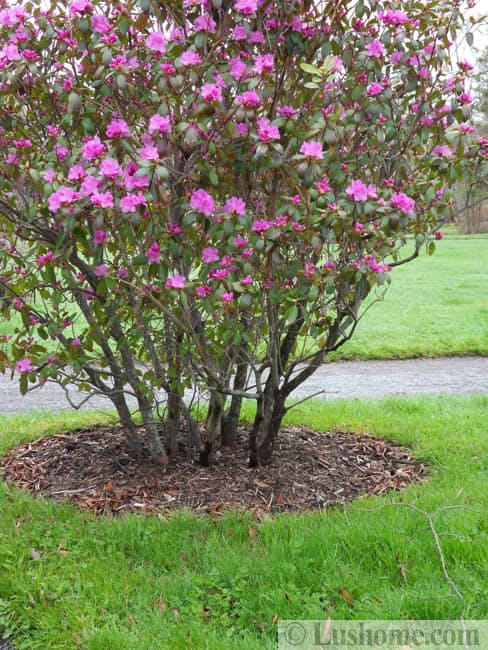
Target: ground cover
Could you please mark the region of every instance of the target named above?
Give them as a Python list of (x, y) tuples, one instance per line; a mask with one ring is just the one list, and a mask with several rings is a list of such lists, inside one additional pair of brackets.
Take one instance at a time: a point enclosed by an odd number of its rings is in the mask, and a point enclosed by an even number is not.
[[(488, 582), (488, 516), (486, 412), (488, 396), (467, 398), (440, 397), (360, 401), (306, 402), (290, 412), (286, 424), (324, 431), (338, 430), (374, 433), (408, 446), (416, 457), (430, 466), (429, 480), (388, 496), (365, 497), (354, 503), (318, 512), (253, 518), (251, 514), (225, 511), (198, 517), (188, 511), (156, 516), (101, 517), (25, 493), (2, 482), (0, 491), (0, 632), (12, 632), (20, 649), (69, 648), (143, 650), (165, 648), (275, 648), (277, 618), (351, 618), (362, 619), (429, 618), (487, 618), (486, 586)], [(60, 430), (93, 424), (96, 414), (29, 414), (1, 420), (1, 451)], [(426, 518), (411, 506), (433, 514), (448, 572), (462, 594), (462, 601), (447, 584)]]

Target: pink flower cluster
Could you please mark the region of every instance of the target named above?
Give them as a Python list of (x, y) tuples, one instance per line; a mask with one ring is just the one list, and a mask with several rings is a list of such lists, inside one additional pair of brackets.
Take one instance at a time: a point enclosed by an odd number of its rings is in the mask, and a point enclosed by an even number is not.
[(214, 213), (215, 209), (215, 203), (213, 197), (203, 189), (198, 189), (193, 192), (189, 203), (189, 207), (208, 217)]
[(377, 188), (371, 184), (365, 185), (362, 181), (358, 180), (354, 180), (345, 190), (346, 194), (354, 201), (359, 201), (363, 202), (369, 199), (377, 198)]
[(402, 212), (406, 214), (413, 212), (415, 205), (415, 201), (404, 193), (400, 192), (401, 193), (394, 193), (391, 198), (390, 201), (391, 206), (398, 209)]

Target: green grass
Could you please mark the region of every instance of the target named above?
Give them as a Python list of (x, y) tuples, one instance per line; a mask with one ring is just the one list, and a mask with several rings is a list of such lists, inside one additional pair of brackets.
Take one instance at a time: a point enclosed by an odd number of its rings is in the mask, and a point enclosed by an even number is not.
[(424, 255), (410, 263), (395, 269), (392, 274), (393, 281), (383, 301), (375, 304), (360, 322), (352, 339), (341, 349), (335, 358), (408, 358), (412, 357), (475, 354), (488, 355), (488, 237), (483, 235), (473, 236), (450, 235), (438, 243), (436, 253), (431, 257)]
[[(401, 441), (432, 466), (430, 481), (385, 497), (365, 498), (349, 506), (319, 513), (277, 517), (253, 526), (259, 531), (255, 540), (248, 535), (249, 516), (228, 512), (219, 521), (185, 512), (169, 517), (127, 516), (124, 520), (100, 519), (30, 496), (0, 483), (0, 632), (12, 631), (19, 649), (67, 650), (81, 646), (88, 650), (133, 650), (207, 648), (214, 650), (276, 648), (275, 613), (281, 618), (428, 619), (457, 619), (464, 607), (466, 619), (488, 618), (488, 438), (486, 434), (487, 395), (467, 398), (439, 397), (361, 401), (308, 402), (291, 411), (289, 421), (317, 428), (367, 431)], [(95, 415), (33, 413), (1, 420), (0, 451), (55, 430), (87, 424)], [(456, 599), (445, 580), (427, 523), (419, 514), (402, 507), (389, 507), (371, 512), (366, 511), (395, 502), (410, 503), (430, 512), (448, 504), (476, 510), (446, 510), (435, 517), (449, 573), (465, 597), (465, 604)], [(355, 599), (352, 609), (340, 596), (339, 589), (347, 589)], [(33, 561), (30, 548), (40, 552), (40, 559)], [(406, 567), (406, 579), (402, 576), (401, 563)]]

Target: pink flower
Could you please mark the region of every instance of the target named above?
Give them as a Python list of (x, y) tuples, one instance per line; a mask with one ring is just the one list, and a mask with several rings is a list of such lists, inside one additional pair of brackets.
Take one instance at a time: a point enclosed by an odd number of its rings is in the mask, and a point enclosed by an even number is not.
[(234, 9), (239, 13), (246, 15), (250, 15), (254, 14), (257, 10), (257, 0), (236, 0), (234, 5)]
[(458, 101), (463, 104), (471, 104), (473, 101), (473, 96), (468, 92), (462, 92), (458, 97)]
[(146, 256), (150, 264), (159, 264), (161, 259), (160, 252), (160, 247), (159, 243), (155, 241), (151, 245), (147, 251)]
[(296, 116), (296, 111), (292, 106), (286, 105), (284, 106), (279, 108), (277, 113), (281, 116), (287, 117), (288, 118), (292, 118), (295, 114)]
[(316, 183), (316, 187), (319, 192), (323, 193), (327, 193), (331, 191), (331, 188), (329, 184), (329, 180), (327, 178), (323, 178), (322, 180)]
[(199, 53), (193, 50), (185, 50), (181, 55), (180, 59), (183, 66), (190, 66), (200, 64), (201, 60)]
[(196, 32), (203, 31), (207, 31), (211, 33), (215, 31), (216, 26), (215, 22), (211, 16), (207, 14), (208, 15), (201, 15), (196, 18), (193, 23), (193, 27)]
[(47, 182), (52, 183), (54, 180), (56, 176), (55, 170), (49, 169), (47, 170), (46, 170), (43, 176), (43, 179)]
[(100, 156), (104, 153), (106, 149), (105, 145), (101, 142), (99, 137), (96, 136), (87, 140), (82, 149), (82, 157), (89, 160), (96, 158)]
[(253, 281), (253, 279), (251, 275), (249, 273), (247, 276), (242, 279), (241, 278), (240, 284), (244, 286), (250, 285)]
[(9, 8), (5, 8), (0, 11), (0, 25), (9, 27), (13, 27), (24, 20), (26, 16), (25, 8), (24, 10), (20, 5)]
[(246, 247), (249, 241), (239, 236), (236, 236), (233, 242), (235, 247)]
[(70, 153), (69, 149), (61, 144), (57, 143), (54, 147), (54, 150), (59, 160), (64, 160)]
[(366, 201), (372, 198), (377, 198), (377, 190), (375, 186), (371, 184), (366, 186), (361, 180), (356, 180), (351, 183), (349, 187), (345, 190), (347, 195), (353, 200), (358, 201)]
[(69, 169), (68, 176), (68, 180), (74, 181), (78, 181), (83, 179), (86, 175), (86, 173), (82, 165), (74, 165)]
[(253, 90), (249, 90), (251, 91), (246, 91), (240, 95), (236, 96), (236, 102), (241, 105), (250, 108), (254, 107), (260, 104), (260, 99), (258, 94)]
[(245, 27), (241, 25), (236, 25), (233, 30), (232, 32), (232, 36), (233, 40), (238, 41), (243, 40), (247, 40), (248, 36), (247, 37), (247, 32)]
[(377, 40), (373, 40), (372, 42), (368, 43), (366, 49), (369, 56), (377, 58), (381, 58), (385, 51), (381, 41)]
[(95, 247), (97, 247), (106, 243), (108, 238), (106, 231), (102, 230), (96, 230), (93, 237), (93, 243)]
[(221, 102), (223, 98), (222, 97), (222, 92), (220, 87), (215, 84), (208, 83), (203, 85), (201, 91), (201, 95), (204, 101), (216, 101)]
[(4, 46), (0, 51), (0, 59), (5, 59), (9, 61), (21, 60), (21, 55), (17, 46), (13, 44), (9, 44)]
[(159, 155), (158, 150), (155, 146), (151, 145), (146, 145), (140, 149), (140, 159), (150, 161), (159, 159)]
[(458, 62), (458, 64), (462, 70), (466, 72), (474, 69), (474, 68), (473, 64), (466, 60), (462, 60)]
[(367, 86), (367, 94), (370, 96), (375, 96), (381, 93), (384, 89), (382, 85), (376, 82), (373, 82)]
[(111, 138), (122, 137), (130, 137), (130, 132), (129, 127), (125, 120), (121, 119), (114, 119), (108, 124), (106, 133), (107, 137)]
[(96, 191), (91, 194), (91, 198), (92, 204), (98, 207), (105, 208), (113, 208), (114, 206), (113, 194), (109, 191), (101, 192)]
[(226, 292), (221, 295), (221, 298), (223, 302), (231, 302), (234, 298), (234, 294), (231, 290), (230, 292)]
[(258, 55), (254, 57), (254, 64), (253, 71), (257, 73), (257, 74), (261, 74), (265, 72), (270, 72), (273, 70), (274, 62), (274, 58), (272, 54), (266, 54), (262, 55)]
[(136, 194), (129, 194), (121, 198), (120, 202), (120, 206), (122, 213), (130, 213), (136, 211), (137, 206), (146, 204), (146, 200), (143, 195), (141, 191)]
[(165, 285), (167, 287), (173, 289), (184, 289), (185, 285), (186, 278), (182, 275), (178, 274), (175, 274), (166, 280)]
[(70, 13), (90, 13), (93, 9), (93, 5), (89, 1), (85, 0), (75, 0), (70, 6)]
[(238, 80), (242, 78), (247, 71), (247, 67), (246, 63), (244, 63), (240, 57), (235, 57), (230, 60), (229, 64), (230, 68), (230, 75), (234, 78), (232, 79)]
[(245, 202), (241, 199), (237, 197), (233, 196), (228, 199), (227, 200), (222, 209), (226, 212), (240, 216), (244, 216), (246, 212), (246, 206)]
[(202, 261), (207, 264), (214, 262), (216, 262), (219, 260), (220, 256), (218, 249), (213, 247), (207, 247), (203, 249), (202, 254)]
[(94, 32), (98, 33), (105, 34), (111, 31), (111, 26), (109, 22), (105, 16), (100, 14), (93, 14), (91, 20), (91, 25)]
[(215, 203), (213, 197), (204, 190), (199, 188), (198, 190), (194, 191), (192, 195), (190, 200), (189, 207), (196, 210), (202, 214), (208, 217), (214, 212), (215, 208)]
[(436, 240), (440, 240), (444, 237), (444, 233), (441, 231), (436, 231), (435, 234), (435, 238)]
[(80, 188), (82, 194), (86, 196), (92, 195), (100, 187), (101, 183), (97, 178), (89, 174), (83, 181)]
[(202, 286), (198, 286), (195, 291), (197, 296), (202, 298), (206, 297), (210, 292), (211, 294), (211, 289), (208, 285), (204, 285)]
[(255, 232), (259, 233), (263, 233), (269, 229), (273, 226), (273, 223), (267, 220), (256, 220), (252, 225), (252, 231)]
[(18, 361), (17, 360), (16, 366), (16, 370), (21, 373), (26, 372), (30, 372), (34, 370), (31, 359), (29, 358), (25, 358)]
[(38, 256), (36, 262), (37, 260), (37, 268), (39, 269), (45, 264), (50, 263), (53, 259), (53, 251), (48, 251), (46, 254)]
[(118, 163), (118, 161), (110, 158), (106, 158), (101, 162), (100, 167), (100, 173), (107, 178), (113, 179), (120, 175), (122, 171)]
[(305, 156), (318, 160), (323, 159), (323, 154), (322, 143), (318, 141), (308, 141), (310, 142), (305, 142), (301, 145), (300, 152)]
[(109, 273), (109, 269), (105, 264), (102, 264), (95, 266), (94, 271), (96, 277), (108, 277)]
[(130, 191), (136, 189), (143, 189), (149, 186), (150, 182), (149, 176), (146, 175), (138, 176), (137, 177), (126, 173), (124, 177), (124, 186), (126, 190)]
[[(71, 340), (71, 345), (74, 347), (78, 347), (81, 345), (81, 341), (80, 338), (76, 337), (77, 338), (73, 338), (72, 342)], [(91, 287), (90, 288), (91, 290)]]
[(50, 211), (55, 212), (63, 205), (71, 204), (72, 202), (80, 197), (80, 195), (78, 192), (74, 192), (71, 188), (65, 186), (61, 186), (58, 190), (51, 194), (48, 199), (48, 204)]
[(261, 118), (257, 120), (258, 128), (258, 135), (261, 140), (265, 142), (272, 140), (276, 140), (280, 139), (280, 132), (278, 127), (274, 125), (266, 118)]
[(240, 122), (235, 124), (236, 132), (238, 136), (242, 136), (243, 137), (247, 136), (249, 129), (248, 125), (244, 122)]
[(453, 158), (454, 156), (453, 152), (452, 151), (448, 145), (438, 145), (433, 148), (432, 153), (432, 154), (447, 158)]
[(395, 10), (389, 9), (386, 11), (379, 11), (378, 18), (384, 23), (396, 26), (401, 25), (405, 23), (410, 21), (409, 17), (404, 11), (400, 10)]
[(151, 50), (160, 54), (164, 54), (166, 51), (166, 47), (167, 41), (163, 33), (159, 31), (157, 31), (150, 34), (146, 39), (145, 43), (147, 47)]
[(470, 134), (474, 132), (475, 128), (471, 125), (466, 123), (463, 123), (459, 125), (459, 127), (462, 132), (466, 134)]
[(156, 131), (160, 133), (168, 133), (171, 131), (170, 120), (169, 116), (163, 116), (156, 114), (150, 117), (148, 130), (150, 134)]
[(415, 201), (410, 197), (403, 193), (396, 193), (391, 196), (390, 202), (391, 206), (399, 209), (403, 213), (407, 214), (412, 212), (415, 206)]

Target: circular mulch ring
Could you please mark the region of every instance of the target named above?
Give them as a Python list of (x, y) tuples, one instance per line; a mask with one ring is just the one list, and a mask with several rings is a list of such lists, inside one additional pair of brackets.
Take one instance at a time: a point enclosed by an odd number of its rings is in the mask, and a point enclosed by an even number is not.
[(82, 429), (46, 437), (13, 449), (0, 459), (0, 470), (7, 481), (36, 495), (42, 494), (58, 501), (69, 500), (82, 509), (102, 514), (120, 515), (127, 512), (159, 512), (187, 507), (198, 513), (205, 512), (216, 514), (232, 509), (252, 511), (258, 516), (270, 513), (311, 510), (351, 501), (365, 494), (383, 494), (391, 490), (398, 490), (425, 477), (425, 467), (413, 458), (407, 450), (385, 440), (365, 434), (341, 432), (318, 432), (298, 426), (287, 426), (280, 431), (271, 466), (250, 469), (247, 463), (247, 431), (241, 429), (235, 449), (219, 448), (210, 467), (200, 467), (184, 454), (164, 467), (151, 463), (148, 452), (140, 459), (134, 458), (127, 446), (122, 428), (101, 426)]

